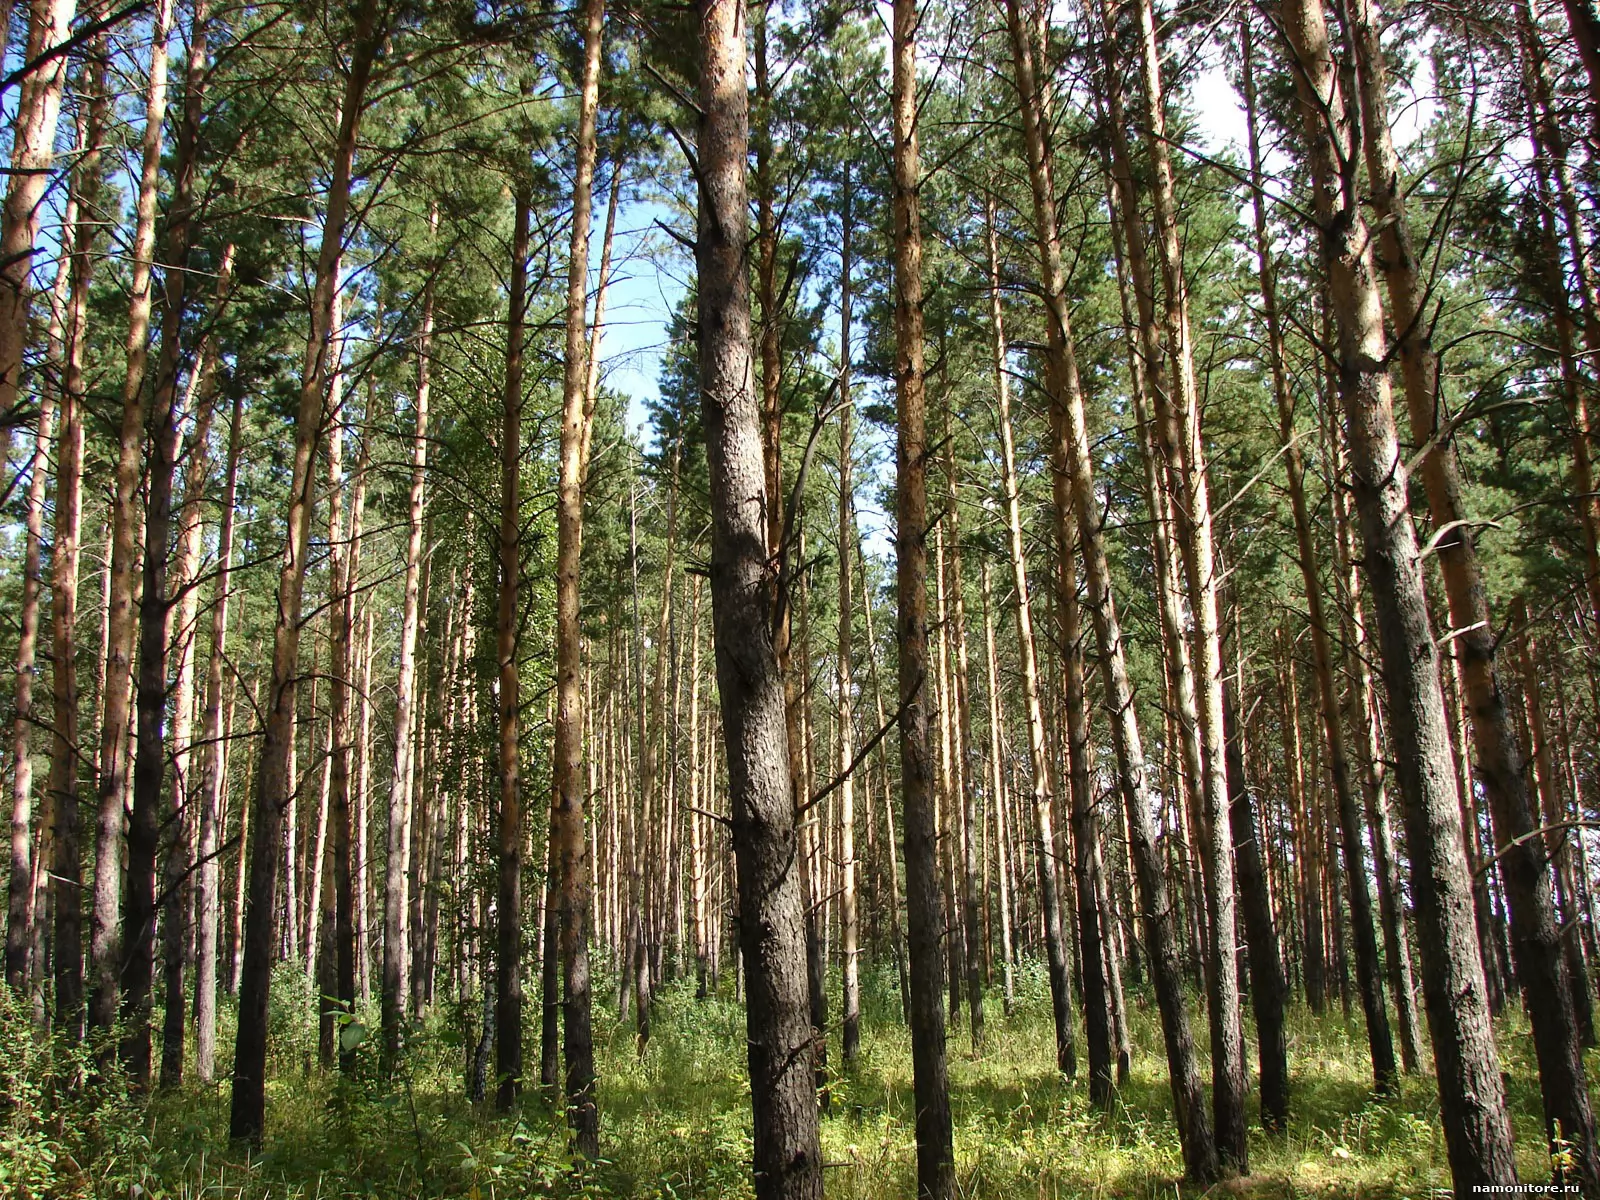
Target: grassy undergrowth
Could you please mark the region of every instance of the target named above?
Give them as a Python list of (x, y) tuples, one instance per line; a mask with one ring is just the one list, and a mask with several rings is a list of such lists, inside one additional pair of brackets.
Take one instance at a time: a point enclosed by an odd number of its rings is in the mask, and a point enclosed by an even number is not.
[[(651, 1043), (641, 1059), (633, 1035), (604, 1004), (597, 1012), (604, 1159), (576, 1174), (567, 1159), (561, 1118), (533, 1089), (512, 1118), (464, 1100), (462, 1028), (446, 1013), (415, 1033), (405, 1075), (391, 1085), (378, 1081), (368, 1060), (353, 1083), (316, 1069), (310, 991), (286, 971), (275, 988), (273, 1073), (268, 1094), (268, 1132), (261, 1150), (249, 1154), (226, 1140), (228, 1087), (195, 1083), (137, 1105), (111, 1086), (51, 1094), (52, 1065), (82, 1053), (35, 1046), (22, 1011), (13, 1004), (0, 1022), (0, 1195), (200, 1200), (314, 1200), (411, 1196), (487, 1200), (536, 1195), (615, 1197), (736, 1197), (748, 1195), (748, 1085), (744, 1078), (742, 1010), (729, 995), (701, 1003), (678, 987), (657, 998)], [(1053, 1072), (1054, 1046), (1042, 976), (1028, 971), (1011, 1018), (991, 996), (984, 1052), (973, 1056), (965, 1026), (951, 1030), (950, 1066), (959, 1185), (963, 1196), (1004, 1198), (1174, 1197), (1181, 1167), (1153, 1007), (1135, 1009), (1133, 1074), (1107, 1115), (1089, 1109), (1082, 1080), (1062, 1083)], [(1363, 1029), (1336, 1009), (1318, 1019), (1298, 1007), (1290, 1018), (1294, 1118), (1286, 1134), (1251, 1136), (1251, 1176), (1220, 1184), (1213, 1194), (1255, 1197), (1422, 1197), (1448, 1182), (1433, 1082), (1409, 1077), (1396, 1098), (1373, 1099)], [(861, 1057), (850, 1075), (836, 1078), (822, 1132), (829, 1197), (866, 1200), (914, 1195), (910, 1052), (886, 978), (870, 981)], [(1523, 1180), (1547, 1179), (1531, 1053), (1525, 1028), (1509, 1017), (1500, 1030), (1501, 1063), (1509, 1076)], [(231, 1014), (225, 1014), (219, 1072), (226, 1072)]]

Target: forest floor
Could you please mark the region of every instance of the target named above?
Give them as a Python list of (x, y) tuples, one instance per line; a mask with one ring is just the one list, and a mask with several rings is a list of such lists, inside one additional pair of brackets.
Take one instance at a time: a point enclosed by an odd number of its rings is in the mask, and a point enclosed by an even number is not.
[[(267, 1094), (268, 1132), (260, 1152), (247, 1155), (226, 1140), (229, 1088), (192, 1083), (141, 1106), (120, 1095), (76, 1096), (52, 1109), (36, 1085), (45, 1061), (14, 1016), (0, 1028), (0, 1092), (13, 1098), (0, 1115), (0, 1194), (199, 1200), (316, 1200), (416, 1197), (481, 1200), (540, 1195), (599, 1197), (736, 1197), (748, 1195), (749, 1115), (741, 1007), (729, 996), (698, 1003), (688, 989), (672, 987), (656, 999), (651, 1042), (641, 1060), (631, 1026), (619, 1026), (610, 1003), (596, 1005), (603, 1159), (576, 1177), (567, 1158), (561, 1117), (532, 1088), (515, 1120), (464, 1099), (462, 1037), (440, 1018), (414, 1037), (407, 1075), (391, 1086), (369, 1078), (346, 1084), (316, 1069), (310, 988), (283, 971), (274, 994), (274, 1073)], [(1003, 1017), (997, 994), (986, 1007), (986, 1050), (974, 1057), (965, 1024), (951, 1031), (949, 1056), (960, 1196), (1006, 1198), (1175, 1197), (1181, 1166), (1153, 1006), (1135, 1008), (1133, 1075), (1105, 1116), (1088, 1108), (1084, 1081), (1058, 1081), (1043, 974), (1024, 971), (1013, 1016)], [(1398, 1097), (1372, 1098), (1364, 1032), (1335, 1005), (1320, 1019), (1300, 1007), (1291, 1010), (1292, 1122), (1281, 1136), (1251, 1131), (1251, 1175), (1219, 1185), (1211, 1195), (1251, 1197), (1418, 1197), (1449, 1183), (1435, 1090), (1427, 1078), (1407, 1078)], [(850, 1076), (835, 1079), (822, 1133), (829, 1197), (867, 1200), (914, 1195), (910, 1052), (886, 977), (869, 980), (861, 1056)], [(1539, 1131), (1537, 1086), (1526, 1029), (1508, 1016), (1498, 1043), (1511, 1088), (1522, 1179), (1537, 1182), (1550, 1174)], [(231, 1044), (231, 1012), (224, 1017), (219, 1060)], [(530, 1043), (529, 1072), (537, 1075), (537, 1046)]]

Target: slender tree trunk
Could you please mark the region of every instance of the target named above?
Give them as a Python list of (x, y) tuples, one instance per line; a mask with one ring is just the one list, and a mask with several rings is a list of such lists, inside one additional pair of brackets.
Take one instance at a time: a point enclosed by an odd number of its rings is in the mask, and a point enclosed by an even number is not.
[[(30, 272), (41, 220), (42, 203), (51, 180), (56, 133), (69, 62), (67, 53), (55, 53), (40, 62), (47, 52), (56, 51), (69, 40), (77, 0), (30, 0), (24, 62), (40, 64), (22, 78), (18, 95), (11, 156), (11, 173), (0, 221), (0, 463), (9, 459), (11, 428), (24, 418), (21, 409), (23, 358), (29, 338)], [(94, 37), (89, 45), (93, 51), (103, 51), (103, 39)], [(94, 13), (103, 11), (97, 2)], [(8, 32), (10, 9), (6, 10)]]
[(1083, 670), (1081, 615), (1074, 558), (1078, 531), (1076, 516), (1063, 474), (1057, 470), (1053, 476), (1063, 490), (1055, 508), (1060, 519), (1057, 569), (1058, 613), (1063, 655), (1063, 701), (1066, 711), (1075, 884), (1077, 892), (1081, 982), (1090, 1068), (1090, 1099), (1097, 1107), (1109, 1106), (1112, 1083), (1111, 1011), (1105, 980), (1101, 895), (1103, 890), (1098, 803), (1094, 792), (1090, 717)]
[[(1283, 333), (1277, 303), (1276, 277), (1261, 185), (1262, 178), (1257, 133), (1253, 52), (1247, 18), (1241, 27), (1246, 51), (1244, 74), (1258, 277), (1268, 334), (1267, 350), (1279, 416), (1279, 429), (1306, 603), (1314, 675), (1345, 865), (1345, 875), (1375, 1090), (1386, 1093), (1394, 1084), (1395, 1061), (1376, 940), (1359, 812), (1345, 743), (1335, 679), (1336, 671), (1304, 481), (1304, 460), (1295, 429), (1294, 400), (1283, 362)], [(1411, 1011), (1407, 997), (1396, 996), (1402, 1022)]]
[[(176, 659), (171, 741), (173, 746), (173, 810), (164, 884), (169, 904), (164, 920), (163, 1023), (160, 1086), (174, 1088), (182, 1082), (186, 1017), (184, 995), (187, 958), (199, 949), (196, 925), (204, 898), (190, 879), (213, 865), (216, 837), (214, 820), (206, 847), (201, 846), (205, 804), (193, 766), (197, 758), (193, 739), (197, 664), (196, 648), (199, 602), (198, 574), (202, 555), (203, 504), (211, 471), (210, 440), (216, 389), (216, 345), (209, 333), (202, 336), (187, 385), (184, 409), (193, 414), (193, 429), (187, 440), (184, 500), (179, 521), (175, 570), (170, 590), (177, 602), (176, 623), (170, 640)], [(230, 243), (219, 266), (219, 290), (213, 318), (221, 312), (231, 278), (233, 248)], [(191, 35), (191, 82), (204, 66), (203, 32)], [(158, 393), (166, 377), (167, 356), (164, 330)], [(189, 855), (191, 844), (199, 856), (190, 866)], [(208, 944), (215, 957), (215, 928)], [(192, 51), (197, 37), (203, 41), (197, 55)]]
[(1152, 0), (1139, 0), (1140, 72), (1146, 106), (1145, 143), (1152, 170), (1151, 197), (1165, 304), (1163, 331), (1175, 386), (1166, 393), (1156, 391), (1157, 408), (1170, 410), (1158, 424), (1168, 464), (1175, 530), (1184, 566), (1191, 617), (1198, 731), (1203, 751), (1202, 783), (1206, 898), (1211, 953), (1208, 961), (1214, 1134), (1222, 1163), (1242, 1173), (1247, 1172), (1246, 1086), (1235, 934), (1236, 912), (1229, 788), (1225, 762), (1224, 676), (1209, 486), (1201, 436), (1199, 404), (1174, 183), (1166, 133), (1165, 100), (1160, 73), (1160, 52)]
[(6, 980), (19, 993), (31, 987), (37, 1025), (48, 1028), (44, 986), (50, 921), (48, 900), (40, 906), (41, 891), (49, 888), (51, 806), (48, 795), (40, 818), (37, 845), (32, 840), (33, 781), (32, 728), (37, 721), (34, 694), (43, 579), (42, 551), (44, 510), (57, 399), (66, 375), (65, 329), (71, 285), (73, 239), (78, 222), (76, 188), (69, 181), (56, 274), (49, 297), (50, 311), (46, 336), (46, 354), (51, 374), (40, 391), (41, 403), (28, 491), (24, 567), (24, 600), (19, 638), (14, 746), (12, 874), (8, 902)]
[(1121, 632), (1112, 595), (1101, 512), (1095, 490), (1081, 388), (1073, 349), (1045, 119), (1035, 81), (1032, 52), (1024, 31), (1018, 0), (1007, 0), (1007, 10), (1033, 198), (1048, 323), (1047, 379), (1058, 468), (1066, 473), (1079, 526), (1090, 608), (1095, 627), (1128, 825), (1130, 849), (1138, 878), (1146, 935), (1162, 1020), (1175, 1113), (1187, 1172), (1192, 1181), (1204, 1183), (1217, 1177), (1217, 1155), (1204, 1105), (1186, 1009), (1171, 906), (1152, 819), (1144, 759)]
[(1052, 785), (1020, 510), (1020, 487), (1016, 468), (1007, 361), (1008, 350), (1001, 296), (994, 199), (987, 200), (986, 219), (989, 256), (989, 291), (993, 362), (996, 376), (997, 426), (1000, 438), (1002, 475), (1012, 578), (1017, 597), (1017, 639), (1028, 728), (1033, 800), (1041, 850), (1035, 859), (1048, 962), (1056, 1043), (1057, 1070), (1070, 1078), (1076, 1069), (1066, 947), (1060, 919), (1059, 877), (1052, 848), (1055, 840), (1051, 807)]
[[(418, 637), (425, 605), (422, 582), (429, 418), (431, 329), (419, 343), (418, 379), (413, 404), (413, 432), (401, 627), (395, 688), (394, 753), (388, 808), (386, 873), (383, 899), (384, 943), (381, 997), (382, 1049), (387, 1070), (393, 1069), (402, 1048), (405, 1007), (410, 991), (409, 939), (420, 931), (408, 930), (409, 894), (413, 857), (420, 856), (423, 847), (413, 844), (411, 833), (413, 811), (418, 799), (416, 739), (419, 728), (416, 661)], [(499, 1021), (502, 1052), (509, 1032), (520, 1027)]]
[[(592, 373), (585, 344), (590, 221), (605, 0), (585, 0), (584, 70), (581, 87), (573, 221), (569, 253), (565, 361), (557, 514), (557, 684), (555, 732), (554, 805), (550, 829), (556, 869), (551, 885), (557, 895), (563, 984), (564, 1049), (566, 1062), (566, 1107), (579, 1153), (591, 1159), (599, 1155), (599, 1128), (591, 1022), (591, 987), (589, 958), (590, 886), (582, 777), (584, 711), (580, 677), (582, 634), (579, 605), (584, 473), (583, 454), (590, 422), (585, 384)], [(594, 339), (599, 338), (598, 313)]]
[[(498, 719), (499, 826), (497, 832), (495, 1051), (497, 1076), (496, 1105), (502, 1111), (510, 1111), (520, 1091), (522, 1071), (522, 882), (524, 822), (520, 772), (520, 684), (518, 660), (521, 570), (521, 450), (522, 386), (531, 196), (526, 184), (516, 188), (501, 435), (501, 506), (497, 545), (500, 576), (496, 624)], [(385, 993), (389, 989), (386, 934)]]
[(229, 612), (238, 478), (242, 439), (242, 392), (236, 391), (232, 405), (218, 547), (202, 728), (201, 767), (195, 790), (200, 799), (198, 850), (201, 864), (196, 905), (198, 917), (195, 1011), (196, 1031), (196, 1072), (201, 1082), (210, 1083), (214, 1076), (220, 872), (217, 859), (223, 823), (226, 741), (224, 734), (222, 696)]
[(1356, 153), (1319, 0), (1284, 0), (1281, 13), (1304, 121), (1322, 254), (1336, 323), (1339, 385), (1350, 455), (1353, 490), (1363, 530), (1363, 552), (1377, 612), (1383, 672), (1390, 697), (1389, 713), (1405, 806), (1412, 889), (1421, 937), (1424, 991), (1439, 1081), (1441, 1114), (1456, 1193), (1464, 1200), (1482, 1186), (1515, 1183), (1516, 1172), (1504, 1095), (1471, 913), (1471, 885), (1465, 865), (1462, 829), (1439, 674), (1439, 654), (1430, 629), (1419, 548), (1406, 507), (1406, 476), (1393, 418), (1379, 299), (1369, 236), (1351, 177), (1337, 166)]
[[(322, 972), (332, 985), (323, 987), (323, 1019), (331, 1049), (336, 1045), (340, 1072), (352, 1076), (357, 1065), (353, 1046), (348, 1046), (337, 1018), (355, 1014), (355, 909), (351, 806), (351, 693), (354, 682), (354, 642), (357, 617), (356, 601), (369, 451), (368, 433), (364, 432), (357, 462), (347, 534), (341, 516), (341, 493), (344, 486), (341, 457), (344, 414), (336, 412), (330, 437), (329, 470), (329, 547), (330, 684), (327, 812), (332, 844), (326, 876), (332, 891), (331, 906), (324, 902), (332, 945), (322, 947), (322, 956), (332, 955), (332, 970)], [(434, 317), (432, 280), (424, 288), (418, 348), (419, 395), (428, 388), (429, 357)], [(430, 234), (437, 223), (436, 208), (430, 214)], [(373, 320), (381, 336), (381, 312)]]
[(847, 1071), (855, 1065), (860, 1043), (860, 998), (855, 793), (852, 765), (854, 756), (853, 645), (854, 600), (851, 555), (855, 548), (852, 468), (854, 399), (851, 389), (854, 213), (851, 168), (845, 161), (841, 208), (840, 277), (839, 441), (838, 450), (839, 490), (837, 539), (838, 607), (837, 675), (838, 735), (836, 756), (840, 773), (839, 799), (841, 892), (840, 897), (840, 927), (842, 958), (841, 989), (841, 1041), (843, 1065)]
[[(1232, 809), (1232, 829), (1249, 957), (1252, 1004), (1258, 1031), (1262, 1125), (1272, 1132), (1288, 1127), (1289, 1077), (1283, 1007), (1287, 989), (1267, 883), (1263, 838), (1245, 768), (1244, 731), (1238, 722), (1233, 703), (1242, 702), (1244, 693), (1242, 667), (1235, 678), (1234, 696), (1239, 698), (1224, 709), (1227, 726), (1227, 762)], [(1236, 624), (1235, 639), (1241, 633)]]
[[(165, 760), (151, 748), (145, 751), (146, 786), (136, 789), (138, 804), (128, 827), (125, 910), (121, 866), (135, 631), (136, 571), (139, 552), (137, 520), (145, 430), (144, 380), (149, 346), (157, 196), (167, 85), (166, 39), (170, 28), (171, 0), (163, 0), (157, 14), (148, 73), (141, 171), (136, 199), (121, 418), (114, 474), (105, 687), (103, 692), (91, 954), (94, 977), (89, 1010), (90, 1028), (109, 1031), (116, 1017), (122, 986), (130, 990), (122, 1011), (128, 1023), (122, 1048), (132, 1083), (141, 1087), (149, 1075), (148, 1007), (153, 953), (145, 948), (153, 929), (154, 870), (157, 848), (160, 775)], [(164, 541), (145, 555), (164, 576), (173, 453), (165, 453), (152, 439), (152, 507)], [(148, 597), (152, 617), (162, 624), (148, 636), (157, 661), (146, 670), (156, 692), (146, 707), (165, 703), (165, 599), (158, 594)], [(160, 735), (158, 711), (146, 737)]]
[(811, 1034), (805, 965), (805, 901), (795, 863), (798, 848), (791, 766), (786, 747), (784, 682), (773, 637), (777, 606), (768, 571), (767, 484), (750, 352), (746, 171), (748, 123), (743, 5), (729, 0), (699, 0), (700, 82), (698, 265), (699, 371), (712, 507), (711, 581), (719, 694), (727, 755), (738, 890), (740, 942), (747, 986), (746, 1031), (753, 1114), (753, 1183), (759, 1200), (815, 1200), (822, 1195), (822, 1164), (809, 1044)]
[(918, 1193), (920, 1200), (945, 1200), (956, 1192), (941, 992), (944, 920), (939, 889), (929, 718), (934, 699), (929, 675), (927, 597), (927, 456), (920, 203), (921, 166), (918, 152), (916, 38), (921, 19), (915, 0), (894, 0), (891, 47), (892, 75), (895, 370), (898, 426), (896, 517), (901, 777), (904, 819)]
[[(1015, 963), (1011, 903), (1012, 882), (1006, 818), (1007, 800), (1002, 752), (1004, 719), (998, 671), (989, 562), (985, 557), (981, 562), (981, 583), (984, 617), (987, 679), (989, 699), (990, 806), (994, 814), (996, 870), (998, 880), (1004, 1015), (1010, 1018), (1015, 1001)], [(1091, 1041), (1091, 1094), (1094, 1093), (1094, 1047)], [(1091, 1003), (1086, 989), (1085, 1004)]]
[(382, 46), (375, 0), (361, 0), (356, 7), (354, 40), (347, 70), (322, 239), (315, 271), (311, 330), (307, 340), (297, 410), (284, 551), (278, 586), (266, 726), (253, 800), (255, 811), (250, 849), (249, 896), (246, 911), (230, 1129), (231, 1138), (258, 1142), (264, 1130), (268, 1011), (279, 843), (294, 782), (290, 771), (299, 652), (301, 605), (314, 508), (314, 464), (324, 416), (324, 398), (338, 270), (349, 206), (350, 179), (359, 124), (373, 63)]
[[(5, 952), (5, 981), (20, 996), (27, 982), (32, 932), (33, 861), (32, 846), (33, 771), (32, 730), (37, 718), (34, 710), (33, 689), (40, 619), (41, 553), (46, 488), (54, 419), (54, 390), (48, 387), (41, 389), (39, 414), (29, 466), (20, 621), (15, 671), (15, 715), (13, 721), (13, 775), (11, 821), (11, 850)], [(70, 263), (70, 244), (61, 258), (64, 266)]]
[[(54, 917), (53, 965), (55, 996), (54, 1031), (69, 1039), (81, 1038), (84, 1025), (80, 787), (80, 697), (77, 655), (78, 591), (80, 569), (86, 387), (84, 376), (88, 309), (95, 237), (98, 231), (102, 132), (107, 107), (103, 59), (84, 70), (93, 80), (85, 114), (80, 119), (78, 160), (72, 179), (68, 207), (76, 207), (77, 225), (71, 232), (70, 283), (65, 322), (64, 371), (56, 458), (51, 586), (53, 727), (48, 795), (51, 843), (50, 902)], [(94, 49), (104, 50), (98, 38)]]

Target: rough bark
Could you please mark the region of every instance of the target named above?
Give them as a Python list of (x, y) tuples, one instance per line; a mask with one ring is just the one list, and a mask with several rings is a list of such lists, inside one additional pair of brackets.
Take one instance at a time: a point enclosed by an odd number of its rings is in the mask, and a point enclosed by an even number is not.
[(498, 686), (497, 763), (499, 790), (495, 955), (495, 1007), (496, 1105), (502, 1112), (511, 1109), (522, 1086), (522, 867), (525, 853), (520, 768), (520, 685), (518, 665), (521, 565), (521, 449), (522, 387), (531, 196), (525, 184), (516, 189), (500, 446), (501, 492), (497, 548), (500, 574), (496, 621), (496, 653)]
[[(136, 1031), (147, 1029), (151, 958), (136, 949), (150, 930), (149, 902), (153, 900), (159, 778), (152, 796), (147, 782), (140, 810), (130, 819), (127, 837), (126, 902), (134, 910), (124, 912), (123, 829), (128, 761), (139, 546), (137, 522), (145, 431), (144, 378), (147, 364), (153, 293), (152, 276), (167, 79), (166, 35), (170, 25), (170, 0), (163, 0), (158, 10), (147, 81), (141, 169), (136, 197), (120, 423), (114, 469), (104, 683), (101, 708), (96, 856), (90, 950), (93, 979), (89, 1009), (90, 1028), (109, 1031), (117, 1015), (123, 983), (131, 992), (123, 1013), (131, 1020), (130, 1035), (123, 1048), (134, 1084), (148, 1076), (148, 1040)], [(164, 629), (161, 652), (163, 676), (157, 692), (164, 692)], [(165, 546), (153, 557), (165, 563)], [(146, 754), (146, 772), (153, 760)]]
[[(26, 419), (21, 402), (23, 357), (29, 334), (30, 274), (45, 195), (50, 184), (57, 127), (69, 61), (67, 54), (55, 54), (24, 77), (18, 93), (8, 188), (0, 218), (0, 463), (9, 458), (12, 426)], [(77, 0), (31, 0), (24, 61), (34, 62), (69, 39)], [(102, 39), (91, 39), (93, 51), (103, 50)]]
[(920, 1200), (945, 1200), (955, 1194), (955, 1173), (941, 991), (944, 973), (943, 932), (929, 728), (934, 689), (928, 652), (927, 535), (930, 527), (925, 480), (928, 454), (923, 333), (922, 239), (919, 195), (922, 172), (918, 153), (916, 39), (920, 19), (915, 0), (894, 0), (891, 45), (892, 74), (895, 373), (897, 410), (896, 534), (900, 716), (899, 731), (905, 847), (911, 1025), (917, 1154), (917, 1187)]
[(1111, 585), (1102, 516), (1096, 496), (1081, 387), (1074, 355), (1045, 118), (1035, 80), (1032, 51), (1024, 31), (1018, 0), (1007, 0), (1016, 83), (1020, 99), (1048, 326), (1046, 367), (1058, 461), (1070, 483), (1084, 559), (1088, 603), (1094, 623), (1118, 763), (1118, 777), (1126, 811), (1130, 850), (1139, 887), (1147, 945), (1161, 1014), (1175, 1113), (1188, 1176), (1195, 1182), (1209, 1182), (1217, 1176), (1217, 1154), (1204, 1104), (1185, 1004), (1172, 909), (1154, 826), (1143, 751)]
[(51, 845), (50, 902), (54, 917), (53, 961), (55, 994), (54, 1030), (68, 1038), (80, 1037), (84, 1026), (81, 839), (79, 788), (80, 693), (78, 680), (77, 633), (85, 430), (85, 339), (100, 186), (101, 139), (106, 108), (103, 72), (96, 65), (94, 89), (79, 131), (79, 160), (72, 179), (69, 206), (76, 205), (77, 225), (71, 232), (71, 267), (64, 336), (64, 362), (56, 459), (51, 590), (52, 648), (52, 737), (48, 795)]
[(846, 1070), (856, 1063), (860, 1039), (860, 999), (857, 870), (855, 839), (854, 720), (853, 631), (854, 611), (851, 556), (855, 548), (852, 471), (854, 399), (851, 389), (852, 354), (853, 246), (853, 196), (850, 166), (846, 161), (841, 200), (840, 283), (840, 316), (837, 567), (838, 577), (837, 701), (838, 711), (837, 759), (841, 782), (839, 787), (841, 988), (841, 1049)]
[(753, 1182), (759, 1200), (816, 1200), (822, 1195), (822, 1163), (809, 1046), (811, 1036), (805, 960), (804, 899), (796, 866), (796, 817), (785, 728), (784, 684), (774, 641), (774, 597), (768, 576), (767, 481), (751, 363), (746, 174), (748, 123), (743, 5), (732, 0), (699, 0), (700, 65), (699, 210), (697, 243), (700, 388), (711, 488), (712, 528), (710, 572), (719, 694), (727, 760), (739, 909), (738, 927), (746, 984), (746, 1032), (753, 1115)]
[(582, 635), (579, 606), (583, 500), (583, 448), (587, 440), (586, 384), (590, 374), (586, 333), (589, 237), (605, 0), (586, 0), (583, 9), (585, 27), (571, 240), (569, 250), (565, 356), (557, 509), (556, 708), (551, 842), (555, 850), (556, 875), (551, 882), (559, 912), (559, 946), (562, 965), (566, 1107), (579, 1153), (591, 1159), (599, 1154), (599, 1126), (591, 1027), (591, 988), (588, 946), (590, 889), (582, 777), (584, 709), (580, 675)]
[(1429, 621), (1420, 552), (1405, 500), (1406, 474), (1394, 422), (1380, 304), (1369, 235), (1351, 173), (1338, 169), (1357, 152), (1351, 141), (1352, 117), (1342, 96), (1320, 0), (1285, 0), (1280, 9), (1307, 139), (1320, 247), (1337, 332), (1336, 359), (1354, 496), (1363, 533), (1363, 553), (1377, 616), (1383, 673), (1403, 799), (1413, 894), (1420, 934), (1425, 1001), (1434, 1048), (1444, 1129), (1456, 1194), (1464, 1200), (1481, 1186), (1515, 1183), (1515, 1161), (1472, 913), (1472, 897), (1439, 671), (1439, 655)]

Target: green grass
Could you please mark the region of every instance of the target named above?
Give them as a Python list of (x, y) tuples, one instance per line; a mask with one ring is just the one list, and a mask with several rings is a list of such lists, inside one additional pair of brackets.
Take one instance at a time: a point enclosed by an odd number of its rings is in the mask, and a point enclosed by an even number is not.
[[(735, 1197), (748, 1195), (748, 1086), (743, 1073), (743, 1013), (730, 994), (698, 1003), (686, 989), (672, 987), (656, 1000), (653, 1039), (641, 1060), (632, 1035), (604, 1004), (595, 1015), (602, 1115), (602, 1161), (574, 1174), (559, 1114), (533, 1089), (515, 1116), (503, 1117), (464, 1100), (462, 1035), (446, 1012), (416, 1033), (404, 1078), (386, 1085), (372, 1075), (367, 1044), (360, 1079), (345, 1083), (315, 1067), (310, 989), (284, 972), (274, 995), (274, 1046), (267, 1135), (260, 1151), (249, 1155), (226, 1141), (228, 1087), (193, 1083), (140, 1107), (111, 1091), (49, 1095), (48, 1050), (35, 1046), (15, 1005), (2, 1028), (0, 1095), (17, 1098), (0, 1113), (1, 1194), (200, 1200), (287, 1200), (419, 1196), (487, 1200), (534, 1195), (622, 1197)], [(960, 1195), (1018, 1200), (1066, 1197), (1172, 1197), (1184, 1191), (1154, 1010), (1143, 1002), (1134, 1010), (1134, 1072), (1107, 1115), (1089, 1109), (1083, 1081), (1062, 1082), (1053, 1071), (1054, 1045), (1042, 974), (1028, 971), (1012, 1018), (990, 996), (985, 1053), (974, 1057), (964, 1025), (950, 1034), (950, 1069)], [(1293, 1121), (1281, 1136), (1251, 1135), (1251, 1176), (1219, 1184), (1212, 1194), (1257, 1197), (1421, 1197), (1448, 1183), (1432, 1080), (1408, 1077), (1397, 1097), (1373, 1099), (1363, 1029), (1336, 1009), (1318, 1019), (1297, 1007), (1290, 1018)], [(866, 1200), (914, 1194), (910, 1053), (887, 976), (868, 980), (862, 1052), (854, 1071), (835, 1079), (822, 1131), (829, 1197)], [(1548, 1177), (1526, 1029), (1511, 1017), (1500, 1028), (1501, 1062), (1510, 1079), (1523, 1180)], [(220, 1046), (232, 1045), (226, 1016)]]

